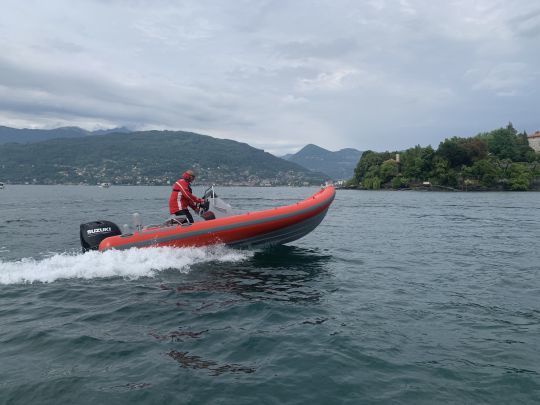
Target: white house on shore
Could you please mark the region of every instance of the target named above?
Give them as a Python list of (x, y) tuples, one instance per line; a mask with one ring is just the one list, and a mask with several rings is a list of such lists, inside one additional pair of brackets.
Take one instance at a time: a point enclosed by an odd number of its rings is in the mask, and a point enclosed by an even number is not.
[(535, 150), (535, 152), (540, 152), (540, 131), (536, 131), (533, 135), (528, 136), (528, 140), (529, 146)]

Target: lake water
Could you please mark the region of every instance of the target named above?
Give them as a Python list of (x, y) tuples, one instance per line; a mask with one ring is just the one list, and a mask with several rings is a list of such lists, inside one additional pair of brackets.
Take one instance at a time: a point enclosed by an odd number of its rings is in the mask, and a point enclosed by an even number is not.
[[(144, 223), (160, 223), (167, 215), (168, 188), (159, 187), (9, 186), (0, 191), (0, 404), (52, 403), (97, 404), (101, 403), (326, 404), (540, 403), (540, 193), (339, 192), (324, 222), (310, 235), (285, 247), (249, 252), (221, 247), (198, 249), (149, 249), (79, 254), (78, 224), (98, 219), (109, 219), (121, 224), (130, 222), (131, 212), (140, 212)], [(253, 210), (286, 204), (309, 196), (315, 188), (224, 188), (217, 191), (235, 207)]]

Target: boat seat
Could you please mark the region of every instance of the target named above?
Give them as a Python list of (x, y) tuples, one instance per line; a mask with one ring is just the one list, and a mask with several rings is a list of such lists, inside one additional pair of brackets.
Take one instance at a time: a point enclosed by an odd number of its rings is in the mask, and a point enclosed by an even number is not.
[(187, 220), (188, 219), (184, 216), (178, 216), (180, 217), (175, 217), (171, 218), (164, 223), (163, 225), (166, 226), (179, 226), (177, 225), (184, 226), (188, 226), (192, 224)]

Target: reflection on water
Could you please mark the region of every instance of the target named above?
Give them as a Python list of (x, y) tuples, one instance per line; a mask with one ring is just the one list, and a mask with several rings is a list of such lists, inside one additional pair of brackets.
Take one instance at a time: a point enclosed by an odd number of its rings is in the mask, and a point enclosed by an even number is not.
[[(159, 341), (174, 346), (167, 354), (185, 369), (206, 370), (210, 376), (218, 376), (224, 373), (253, 373), (257, 370), (250, 365), (230, 364), (208, 358), (215, 356), (207, 352), (198, 354), (201, 345), (194, 345), (195, 341), (211, 341), (215, 339), (229, 339), (239, 327), (229, 325), (223, 328), (226, 318), (236, 319), (237, 312), (248, 311), (248, 306), (257, 311), (262, 310), (258, 303), (264, 303), (269, 306), (282, 305), (280, 309), (275, 308), (272, 312), (279, 318), (278, 313), (289, 313), (298, 303), (302, 306), (316, 304), (320, 301), (325, 291), (320, 279), (330, 277), (328, 266), (333, 256), (321, 253), (318, 249), (307, 249), (291, 246), (282, 246), (255, 252), (251, 258), (237, 263), (222, 263), (218, 266), (194, 266), (190, 274), (181, 279), (185, 281), (179, 285), (159, 285), (160, 289), (167, 292), (168, 297), (174, 300), (179, 312), (179, 329), (173, 332), (163, 333), (149, 332), (150, 336)], [(327, 318), (317, 317), (315, 319), (302, 321), (301, 325), (319, 325), (327, 321)], [(275, 327), (275, 334), (297, 323), (293, 321), (290, 325), (278, 323)], [(255, 330), (251, 331), (258, 337), (274, 332)], [(216, 317), (221, 319), (222, 328), (216, 328)]]
[(192, 369), (204, 369), (209, 371), (211, 376), (217, 376), (226, 372), (235, 373), (251, 373), (256, 372), (254, 368), (242, 366), (237, 364), (230, 364), (220, 365), (214, 361), (201, 359), (201, 356), (191, 355), (187, 352), (182, 352), (173, 350), (168, 353), (168, 355), (179, 363), (181, 367)]
[(208, 332), (208, 329), (199, 332), (183, 331), (174, 331), (164, 335), (160, 335), (154, 332), (150, 332), (149, 335), (160, 341), (182, 342), (186, 340), (186, 338), (196, 339), (200, 338), (203, 334)]
[[(275, 248), (256, 252), (251, 259), (236, 263), (225, 263), (218, 268), (205, 273), (206, 278), (179, 285), (174, 288), (161, 284), (160, 288), (166, 290), (174, 290), (178, 293), (205, 292), (214, 292), (231, 293), (248, 300), (267, 300), (296, 302), (303, 301), (318, 301), (322, 294), (310, 282), (328, 274), (326, 267), (332, 257), (315, 249), (305, 249), (293, 246), (280, 246)], [(219, 303), (216, 302), (212, 305), (228, 305), (235, 301), (225, 300)]]
[(253, 256), (250, 264), (258, 268), (262, 267), (273, 268), (281, 268), (289, 270), (298, 270), (305, 273), (309, 273), (313, 271), (317, 272), (323, 269), (323, 265), (327, 263), (332, 259), (332, 255), (324, 254), (318, 249), (308, 249), (295, 246), (281, 245), (273, 248), (259, 251)]

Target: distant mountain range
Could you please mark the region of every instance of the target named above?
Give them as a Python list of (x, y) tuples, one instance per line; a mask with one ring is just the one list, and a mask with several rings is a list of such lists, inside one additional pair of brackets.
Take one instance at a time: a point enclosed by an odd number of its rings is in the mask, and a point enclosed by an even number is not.
[(322, 172), (326, 174), (333, 180), (344, 180), (353, 178), (354, 170), (360, 159), (362, 152), (352, 148), (348, 148), (333, 152), (312, 144), (308, 144), (298, 152), (294, 154), (289, 154), (281, 157), (282, 158), (300, 165), (310, 170)]
[(28, 143), (39, 142), (51, 139), (60, 138), (78, 138), (96, 135), (106, 135), (112, 133), (128, 133), (133, 132), (127, 128), (122, 127), (103, 130), (89, 131), (76, 127), (62, 127), (54, 129), (44, 130), (46, 129), (19, 129), (2, 126), (0, 126), (0, 144), (11, 143), (9, 142), (24, 143)]
[[(314, 185), (323, 183), (326, 176), (309, 170), (293, 162), (284, 160), (243, 143), (182, 131), (155, 131), (133, 132), (122, 128), (96, 134), (77, 128), (68, 127), (55, 130), (17, 130), (1, 126), (0, 131), (4, 143), (0, 145), (0, 181), (7, 183), (51, 184), (96, 184), (104, 182), (115, 184), (169, 184), (178, 178), (185, 169), (192, 168), (197, 172), (197, 184), (240, 185)], [(6, 138), (13, 142), (15, 138), (20, 143), (5, 143)], [(46, 136), (53, 139), (35, 141)]]

